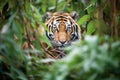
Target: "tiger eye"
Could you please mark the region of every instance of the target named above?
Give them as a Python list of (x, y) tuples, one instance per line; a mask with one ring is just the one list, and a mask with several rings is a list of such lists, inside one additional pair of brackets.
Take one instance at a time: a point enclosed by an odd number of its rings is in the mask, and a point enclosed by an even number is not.
[(71, 29), (71, 27), (67, 27), (66, 30), (66, 31), (70, 31)]
[(53, 31), (57, 31), (58, 30), (57, 27), (53, 27)]

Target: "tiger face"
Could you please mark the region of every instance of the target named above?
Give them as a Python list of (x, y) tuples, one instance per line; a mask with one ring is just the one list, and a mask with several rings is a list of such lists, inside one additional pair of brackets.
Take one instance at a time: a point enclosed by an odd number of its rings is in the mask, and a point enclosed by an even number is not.
[(53, 13), (47, 12), (46, 15), (46, 20), (45, 24), (48, 28), (48, 31), (45, 31), (46, 35), (49, 39), (54, 47), (63, 47), (69, 45), (73, 42), (80, 39), (81, 37), (81, 32), (80, 32), (81, 30), (77, 23), (75, 21), (78, 15), (76, 12), (69, 13), (57, 12)]

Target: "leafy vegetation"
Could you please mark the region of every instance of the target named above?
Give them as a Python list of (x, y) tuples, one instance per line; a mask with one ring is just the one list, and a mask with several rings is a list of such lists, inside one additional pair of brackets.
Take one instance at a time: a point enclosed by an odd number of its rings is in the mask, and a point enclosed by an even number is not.
[[(20, 0), (1, 0), (0, 3), (0, 79), (3, 80), (119, 80), (120, 78), (120, 51), (120, 37), (119, 39), (120, 34), (119, 29), (120, 31), (120, 13), (119, 9), (120, 0)], [(60, 11), (69, 12), (76, 11), (80, 14), (77, 22), (82, 29), (82, 34), (83, 40), (75, 43), (74, 45), (64, 48), (64, 52), (59, 52), (65, 56), (61, 59), (58, 58), (62, 55), (58, 54), (58, 50), (53, 51), (53, 49), (48, 39), (44, 35), (42, 31), (43, 26), (47, 30), (46, 26), (44, 24), (44, 14), (48, 11), (53, 12)], [(41, 43), (47, 43), (45, 45)]]

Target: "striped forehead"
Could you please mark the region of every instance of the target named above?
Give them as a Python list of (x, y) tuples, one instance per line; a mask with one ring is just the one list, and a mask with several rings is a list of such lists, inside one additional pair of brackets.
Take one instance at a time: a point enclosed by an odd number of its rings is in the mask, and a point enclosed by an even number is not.
[(46, 22), (46, 25), (50, 24), (49, 25), (57, 24), (58, 25), (62, 23), (66, 25), (67, 27), (67, 25), (75, 23), (74, 19), (73, 21), (70, 15), (61, 13), (62, 14), (53, 14), (50, 19)]
[(53, 18), (57, 21), (61, 22), (65, 22), (69, 19), (67, 17), (63, 16), (56, 16)]
[(71, 22), (69, 18), (71, 17), (69, 16), (60, 15), (58, 16), (53, 16), (53, 18), (54, 20), (52, 21), (56, 21), (60, 23), (62, 22), (66, 23), (67, 22)]
[(69, 19), (65, 18), (61, 17), (63, 18), (59, 17), (61, 18), (54, 19), (52, 23), (54, 24), (58, 24), (59, 26), (60, 23), (64, 23), (66, 25), (71, 24), (71, 21)]

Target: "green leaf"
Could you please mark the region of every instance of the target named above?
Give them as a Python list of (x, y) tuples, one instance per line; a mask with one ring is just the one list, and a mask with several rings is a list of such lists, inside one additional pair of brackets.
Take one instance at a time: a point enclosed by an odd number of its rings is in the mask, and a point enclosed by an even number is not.
[(14, 74), (17, 73), (19, 75), (17, 76), (16, 74), (17, 79), (26, 80), (27, 80), (27, 78), (23, 72), (16, 68), (12, 67), (12, 69), (14, 72), (13, 76), (11, 77), (14, 77)]
[(81, 25), (88, 21), (90, 19), (90, 15), (84, 15), (84, 16), (80, 18), (77, 22), (80, 26)]
[(58, 6), (57, 7), (58, 11), (64, 10), (65, 6), (65, 1), (62, 1), (57, 4)]
[(96, 9), (95, 5), (97, 1), (98, 0), (91, 0), (89, 5), (84, 9), (84, 11), (87, 10), (88, 14), (90, 14), (94, 13)]
[(27, 14), (29, 15), (27, 16), (31, 16), (32, 14), (32, 10), (30, 4), (31, 6), (30, 2), (27, 2), (25, 5), (25, 9)]
[(90, 35), (94, 32), (95, 32), (96, 28), (95, 23), (95, 21), (91, 21), (88, 23), (87, 30), (87, 34)]
[(14, 32), (15, 36), (16, 37), (18, 41), (20, 41), (21, 44), (22, 40), (22, 29), (20, 23), (16, 20), (14, 20), (12, 24), (12, 28)]
[(92, 6), (87, 9), (88, 14), (91, 14), (96, 12), (96, 7), (92, 5)]
[(33, 15), (34, 20), (39, 23), (41, 20), (42, 22), (42, 17), (39, 12), (39, 11), (35, 6), (31, 5), (32, 11), (34, 12)]
[(1, 33), (6, 33), (11, 30), (9, 30), (9, 29), (14, 18), (15, 18), (16, 14), (15, 12), (12, 16), (11, 14), (11, 17), (5, 22), (8, 22), (4, 24), (2, 28)]
[(47, 8), (46, 4), (44, 5), (42, 5), (42, 10), (45, 14)]

